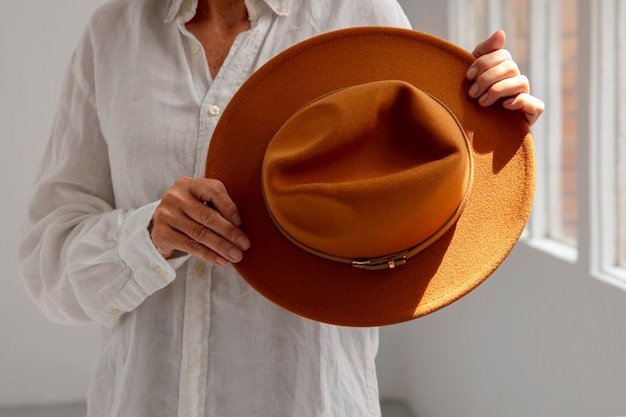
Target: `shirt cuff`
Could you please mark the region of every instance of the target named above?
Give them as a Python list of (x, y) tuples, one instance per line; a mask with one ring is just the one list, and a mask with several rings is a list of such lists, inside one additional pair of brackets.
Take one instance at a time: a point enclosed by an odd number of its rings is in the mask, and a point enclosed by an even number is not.
[(176, 277), (176, 270), (182, 266), (191, 255), (186, 254), (167, 260), (159, 253), (150, 236), (148, 227), (159, 202), (158, 201), (131, 212), (127, 217), (122, 226), (120, 237), (118, 252), (121, 259), (131, 271), (132, 277), (125, 285), (107, 309), (111, 315), (110, 320), (116, 320), (122, 314), (133, 310), (143, 302), (147, 297), (170, 284)]

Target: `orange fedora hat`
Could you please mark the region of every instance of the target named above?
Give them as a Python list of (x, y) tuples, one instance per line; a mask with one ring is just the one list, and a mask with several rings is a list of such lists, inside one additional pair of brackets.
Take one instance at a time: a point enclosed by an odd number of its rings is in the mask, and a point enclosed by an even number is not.
[(468, 96), (465, 72), (474, 59), (470, 53), (437, 37), (405, 29), (365, 27), (341, 30), (314, 37), (286, 50), (265, 64), (245, 82), (224, 111), (214, 133), (207, 155), (206, 176), (221, 180), (238, 207), (252, 245), (235, 268), (254, 289), (273, 302), (294, 313), (317, 321), (348, 326), (376, 326), (405, 322), (433, 312), (461, 298), (488, 278), (513, 249), (530, 215), (535, 183), (534, 151), (529, 127), (521, 112), (510, 112), (497, 105), (484, 109)]

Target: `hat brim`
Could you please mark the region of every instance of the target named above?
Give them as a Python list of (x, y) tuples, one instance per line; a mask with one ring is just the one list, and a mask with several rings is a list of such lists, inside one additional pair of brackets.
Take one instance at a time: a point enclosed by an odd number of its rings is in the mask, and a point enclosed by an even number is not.
[[(510, 252), (522, 233), (531, 211), (535, 182), (534, 154), (530, 129), (521, 112), (509, 112), (497, 104), (484, 109), (468, 96), (469, 83), (464, 76), (474, 57), (468, 52), (448, 42), (430, 35), (406, 29), (375, 27), (362, 27), (336, 31), (309, 39), (286, 50), (269, 61), (251, 76), (234, 96), (222, 115), (211, 140), (207, 158), (206, 177), (221, 179), (239, 210), (252, 245), (235, 267), (247, 282), (269, 300), (294, 313), (317, 321), (346, 326), (376, 326), (405, 322), (433, 312), (453, 302), (474, 289), (492, 274)], [(407, 81), (437, 98), (455, 114), (470, 139), (475, 166), (473, 187), (463, 212), (455, 225), (432, 245), (408, 260), (407, 264), (391, 270), (366, 271), (315, 256), (295, 246), (278, 230), (266, 209), (261, 186), (261, 169), (265, 149), (275, 133), (292, 114), (309, 102), (332, 91), (359, 84), (388, 79)], [(401, 194), (412, 190), (396, 190)]]

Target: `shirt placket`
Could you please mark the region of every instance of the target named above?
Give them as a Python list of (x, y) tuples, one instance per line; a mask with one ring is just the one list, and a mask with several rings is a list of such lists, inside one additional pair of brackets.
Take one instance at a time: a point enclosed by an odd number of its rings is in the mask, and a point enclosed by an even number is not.
[[(192, 257), (187, 264), (185, 272), (186, 288), (184, 311), (178, 413), (179, 417), (199, 417), (204, 415), (208, 350), (208, 336), (210, 329), (210, 306), (211, 276), (205, 263), (198, 259)], [(208, 147), (211, 132), (217, 122), (217, 111), (209, 112), (207, 108), (214, 106), (216, 90), (219, 86), (213, 89), (202, 47), (199, 41), (187, 31), (184, 25), (194, 7), (192, 0), (185, 0), (181, 6), (181, 16), (177, 23), (183, 35), (183, 44), (196, 93), (200, 106), (198, 113), (198, 135), (196, 139), (193, 173), (194, 177), (201, 177), (200, 168), (204, 159), (201, 155), (202, 149)]]
[[(202, 99), (198, 115), (198, 133), (195, 152), (194, 177), (204, 177), (207, 152), (212, 134), (226, 105), (236, 90), (252, 72), (254, 58), (270, 23), (271, 17), (267, 16), (257, 21), (252, 30), (237, 37), (220, 71), (215, 79), (211, 80), (203, 48), (198, 40), (184, 29), (184, 24), (178, 21), (185, 36), (185, 44), (189, 65), (196, 89)], [(213, 268), (196, 258), (191, 258), (186, 267), (186, 295), (185, 300), (179, 400), (179, 417), (197, 417), (204, 416), (207, 374), (210, 366), (208, 362), (208, 343), (211, 326), (211, 289)]]

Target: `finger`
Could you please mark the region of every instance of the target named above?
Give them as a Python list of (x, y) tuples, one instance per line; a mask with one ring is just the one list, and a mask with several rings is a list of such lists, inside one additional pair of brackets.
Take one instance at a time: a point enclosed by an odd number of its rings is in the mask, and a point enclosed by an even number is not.
[(484, 72), (494, 67), (507, 60), (512, 60), (511, 54), (507, 50), (503, 49), (505, 38), (504, 31), (499, 31), (494, 33), (491, 37), (476, 46), (476, 49), (472, 52), (477, 59), (471, 64), (466, 73), (466, 78), (471, 81), (475, 80), (478, 77)]
[(498, 90), (510, 90), (514, 88), (519, 88), (515, 93), (524, 92), (528, 92), (528, 82), (526, 78), (520, 75), (519, 69), (514, 61), (509, 59), (503, 61), (497, 65), (480, 74), (472, 85), (468, 91), (468, 95), (473, 98), (479, 98), (489, 91), (497, 93), (492, 103), (504, 95), (497, 95)]
[(197, 241), (206, 245), (213, 238), (210, 234), (205, 238), (206, 231), (210, 231), (243, 250), (247, 250), (250, 246), (250, 242), (246, 235), (235, 225), (226, 219), (220, 212), (213, 208), (204, 204), (194, 204), (185, 207), (183, 210), (185, 215), (195, 223), (182, 230), (181, 230)]
[(481, 95), (478, 100), (480, 105), (486, 107), (491, 105), (503, 98), (516, 96), (523, 93), (529, 93), (529, 85), (528, 80), (524, 75), (519, 75), (514, 77), (506, 78), (491, 85), (488, 90)]
[[(180, 232), (183, 236), (177, 239), (179, 245), (182, 245), (181, 250), (210, 261), (216, 259), (218, 263), (220, 260), (214, 257), (217, 255), (222, 258), (234, 263), (241, 261), (243, 257), (243, 251), (250, 244), (245, 242), (235, 243), (231, 239), (237, 240), (236, 236), (242, 236), (244, 235), (231, 225), (232, 232), (230, 238), (225, 237), (214, 229), (206, 226), (190, 218), (182, 217), (177, 222), (175, 229)], [(222, 216), (213, 210), (218, 218)], [(223, 223), (231, 224), (225, 220), (222, 218)], [(248, 239), (244, 237), (241, 241)]]
[(470, 80), (474, 80), (480, 77), (484, 73), (492, 69), (503, 65), (507, 66), (513, 63), (517, 69), (517, 66), (513, 60), (510, 52), (505, 49), (500, 49), (476, 59), (467, 70), (466, 74), (466, 78)]
[(509, 110), (518, 110), (523, 112), (530, 126), (532, 126), (539, 118), (545, 110), (545, 105), (543, 101), (527, 93), (522, 93), (503, 102), (503, 107)]
[(202, 179), (199, 181), (193, 182), (190, 186), (189, 191), (196, 196), (197, 199), (206, 203), (211, 206), (220, 213), (223, 217), (231, 222), (236, 226), (241, 226), (241, 217), (235, 204), (228, 194), (224, 185), (221, 181), (210, 179)]
[(182, 251), (191, 254), (208, 262), (220, 266), (225, 266), (230, 262), (215, 251), (205, 246), (200, 244), (185, 234), (171, 227), (159, 227), (152, 230), (152, 239), (159, 251), (164, 257), (169, 258), (166, 254), (168, 251), (172, 253), (176, 250)]
[(489, 37), (478, 44), (476, 46), (472, 53), (476, 58), (478, 58), (484, 55), (488, 54), (497, 50), (503, 48), (506, 40), (506, 33), (502, 30), (498, 30)]
[(228, 240), (243, 250), (247, 250), (250, 245), (250, 241), (239, 228), (241, 224), (241, 218), (236, 206), (228, 194), (223, 184), (217, 180), (207, 180), (205, 181), (196, 182), (190, 186), (190, 191), (207, 204), (197, 204), (189, 205), (185, 213), (192, 219)]
[(236, 218), (237, 210), (234, 204), (227, 194), (222, 183), (215, 180), (182, 177), (164, 195), (153, 217), (151, 236), (160, 253), (167, 257), (172, 256), (175, 250), (180, 250), (197, 256), (219, 265), (223, 264), (222, 259), (234, 262), (240, 261), (242, 257), (242, 251), (247, 249), (250, 245), (248, 238), (234, 223), (228, 220), (217, 210), (208, 206), (203, 202), (214, 200), (219, 202), (222, 207), (222, 211), (232, 218)]
[[(186, 207), (181, 210), (171, 210), (164, 208), (155, 212), (153, 226), (151, 233), (152, 239), (160, 253), (167, 258), (176, 250), (185, 252), (219, 265), (223, 265), (229, 262), (240, 262), (243, 256), (243, 252), (249, 245), (247, 238), (235, 227), (214, 210), (209, 209), (197, 201), (196, 205), (201, 206), (213, 213), (215, 218), (220, 222), (226, 225), (222, 230), (228, 230), (222, 234), (230, 234), (230, 239), (241, 242), (236, 244), (221, 234), (189, 217), (186, 212), (193, 211)], [(220, 226), (212, 226), (219, 230)]]

